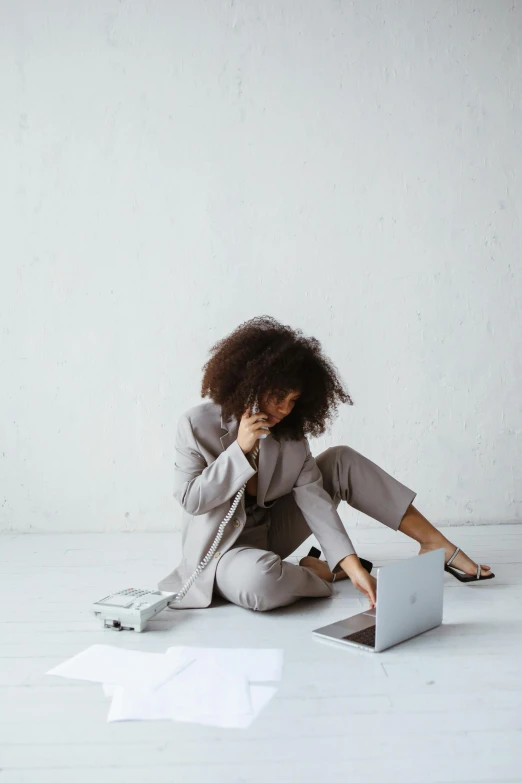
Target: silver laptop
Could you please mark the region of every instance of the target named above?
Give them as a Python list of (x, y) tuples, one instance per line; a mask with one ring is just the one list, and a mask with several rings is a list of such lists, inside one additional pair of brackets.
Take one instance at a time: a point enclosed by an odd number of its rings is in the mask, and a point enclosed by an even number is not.
[(443, 609), (444, 549), (440, 548), (393, 564), (380, 567), (377, 572), (377, 599), (375, 608), (314, 630), (313, 633), (322, 639), (339, 642), (375, 652), (379, 652), (442, 624)]

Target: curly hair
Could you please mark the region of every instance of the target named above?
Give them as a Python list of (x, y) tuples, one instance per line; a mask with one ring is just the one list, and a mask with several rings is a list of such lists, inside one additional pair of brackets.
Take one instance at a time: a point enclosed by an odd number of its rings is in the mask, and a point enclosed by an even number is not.
[(270, 430), (278, 440), (282, 437), (292, 440), (302, 439), (306, 434), (315, 437), (324, 433), (326, 423), (337, 410), (339, 401), (353, 405), (353, 401), (341, 383), (335, 366), (323, 353), (317, 338), (303, 336), (302, 330), (281, 324), (271, 316), (265, 315), (253, 318), (239, 325), (232, 333), (215, 343), (210, 350), (211, 358), (205, 363), (200, 396), (211, 398), (214, 403), (221, 405), (224, 419), (234, 415), (239, 421), (246, 410), (258, 398), (268, 394), (270, 399), (280, 402), (289, 392), (299, 390), (300, 396), (291, 412)]

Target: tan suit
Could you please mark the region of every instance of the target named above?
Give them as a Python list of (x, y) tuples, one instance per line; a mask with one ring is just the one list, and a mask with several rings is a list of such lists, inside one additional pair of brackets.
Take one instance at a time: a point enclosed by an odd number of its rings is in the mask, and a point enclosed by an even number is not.
[[(330, 447), (316, 459), (312, 456), (307, 438), (295, 441), (270, 434), (259, 441), (257, 503), (247, 514), (244, 494), (214, 556), (176, 608), (202, 608), (210, 605), (214, 591), (239, 605), (258, 610), (264, 610), (288, 604), (304, 596), (328, 596), (332, 591), (331, 586), (308, 569), (282, 560), (314, 533), (332, 571), (341, 560), (355, 550), (337, 511), (338, 503), (344, 499), (355, 508), (396, 530), (406, 510), (416, 494), (362, 455), (347, 446)], [(177, 592), (211, 548), (220, 524), (229, 511), (236, 492), (257, 472), (237, 442), (239, 423), (234, 417), (224, 421), (220, 405), (210, 402), (196, 405), (181, 415), (177, 426), (174, 495), (182, 507), (182, 559), (176, 568), (158, 584), (159, 589)]]

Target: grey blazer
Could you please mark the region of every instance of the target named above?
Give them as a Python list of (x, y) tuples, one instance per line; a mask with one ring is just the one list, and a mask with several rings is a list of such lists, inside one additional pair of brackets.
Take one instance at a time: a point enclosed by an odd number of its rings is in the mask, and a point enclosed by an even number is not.
[[(174, 496), (182, 507), (182, 558), (177, 567), (158, 584), (159, 589), (177, 593), (206, 555), (214, 540), (220, 524), (230, 509), (236, 493), (256, 471), (237, 442), (239, 422), (234, 416), (224, 421), (220, 404), (208, 402), (194, 406), (181, 415), (177, 428), (175, 446)], [(257, 504), (265, 508), (271, 508), (281, 496), (291, 492), (311, 531), (318, 539), (331, 570), (342, 559), (355, 551), (332, 499), (323, 487), (322, 473), (311, 453), (307, 437), (296, 442), (270, 434), (259, 442)], [(245, 526), (246, 514), (243, 494), (234, 516), (227, 526), (216, 553), (176, 608), (203, 608), (211, 604), (216, 569), (220, 557), (233, 546)]]

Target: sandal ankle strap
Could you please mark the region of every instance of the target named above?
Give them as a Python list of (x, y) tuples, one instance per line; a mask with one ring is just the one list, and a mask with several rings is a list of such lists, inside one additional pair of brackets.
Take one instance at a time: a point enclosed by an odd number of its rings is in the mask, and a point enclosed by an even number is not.
[(457, 546), (453, 554), (447, 562), (447, 563), (445, 564), (449, 566), (453, 561), (459, 552), (460, 550), (461, 549)]

